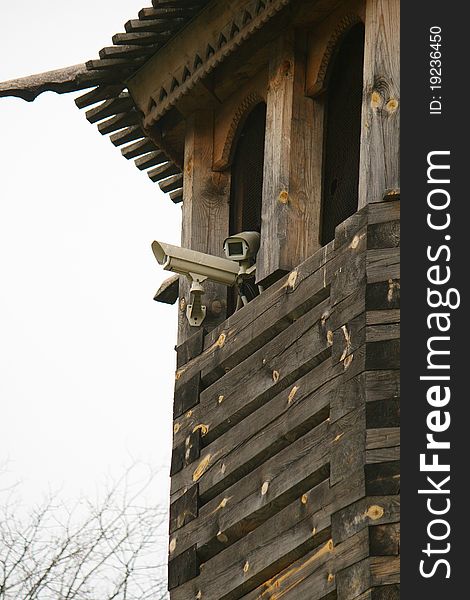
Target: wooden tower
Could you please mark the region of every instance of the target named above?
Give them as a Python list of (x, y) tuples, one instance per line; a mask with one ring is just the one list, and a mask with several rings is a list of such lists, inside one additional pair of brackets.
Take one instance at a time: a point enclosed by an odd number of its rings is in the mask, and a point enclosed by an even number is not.
[[(221, 257), (226, 236), (247, 229), (260, 229), (261, 244), (257, 259), (257, 281), (265, 291), (235, 313), (232, 299), (224, 286), (206, 283), (207, 316), (201, 328), (189, 327), (186, 316), (189, 283), (174, 276), (157, 295), (157, 301), (179, 301), (179, 313), (169, 534), (169, 584), (171, 600), (334, 600), (399, 600), (399, 154), (399, 0), (156, 0), (113, 38), (114, 46), (101, 50), (100, 59), (78, 67), (65, 84), (50, 74), (27, 89), (34, 96), (37, 90), (95, 88), (77, 100), (91, 122), (143, 170), (183, 207), (182, 246)], [(9, 93), (26, 96), (25, 84), (9, 82)]]

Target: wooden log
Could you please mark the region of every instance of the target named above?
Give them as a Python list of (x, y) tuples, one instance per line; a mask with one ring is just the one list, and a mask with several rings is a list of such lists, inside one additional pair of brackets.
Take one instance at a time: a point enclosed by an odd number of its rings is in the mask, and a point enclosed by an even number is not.
[(43, 92), (52, 91), (61, 94), (88, 88), (99, 84), (103, 78), (99, 75), (90, 73), (85, 64), (80, 64), (72, 66), (17, 79), (14, 79), (0, 83), (0, 97), (14, 96), (30, 102)]
[[(336, 374), (327, 360), (295, 383), (293, 387), (280, 393), (269, 402), (264, 404), (257, 410), (206, 447), (201, 452), (200, 462), (208, 461), (207, 469), (199, 479), (201, 494), (213, 496), (238, 480), (328, 418), (330, 397), (334, 393), (337, 383), (334, 378)], [(173, 489), (183, 488), (191, 484), (195, 465), (180, 473), (173, 481)]]
[(366, 308), (368, 311), (375, 310), (395, 310), (400, 308), (400, 280), (391, 278), (387, 280), (374, 283), (368, 283), (366, 287)]
[[(201, 556), (212, 556), (222, 548), (236, 541), (270, 517), (328, 477), (328, 449), (324, 443), (327, 424), (322, 424), (283, 450), (209, 502), (200, 506), (198, 519), (177, 531), (170, 541), (175, 553), (183, 551), (197, 539)], [(345, 506), (364, 495), (364, 476), (362, 467), (359, 471), (350, 473), (349, 477), (332, 488), (332, 493), (338, 507)], [(223, 532), (225, 542), (221, 545), (217, 539), (219, 532)]]
[[(370, 557), (371, 584), (374, 586), (382, 586), (385, 588), (395, 586), (400, 583), (400, 556), (395, 556), (391, 557), (387, 556), (388, 557)], [(390, 590), (394, 596), (396, 599), (395, 590)]]
[(361, 468), (365, 461), (365, 406), (361, 406), (338, 420), (331, 425), (330, 470), (330, 481), (332, 485), (336, 484), (341, 481), (348, 478), (349, 474)]
[(183, 188), (179, 188), (175, 190), (174, 190), (169, 193), (170, 198), (175, 204), (183, 202)]
[(150, 56), (156, 50), (158, 46), (125, 45), (115, 46), (102, 48), (99, 52), (100, 59), (127, 58), (137, 57), (137, 58)]
[(167, 304), (174, 304), (178, 300), (179, 286), (179, 275), (175, 274), (170, 277), (163, 282), (156, 293), (154, 297), (155, 301)]
[(391, 249), (378, 249), (368, 250), (367, 255), (367, 281), (370, 283), (400, 279), (400, 248), (393, 248)]
[(173, 33), (186, 21), (180, 17), (174, 17), (171, 19), (148, 19), (142, 20), (138, 19), (134, 20), (130, 20), (125, 23), (125, 30), (127, 33), (140, 32), (157, 32), (155, 33), (169, 32)]
[(168, 566), (168, 589), (171, 590), (180, 586), (191, 579), (195, 577), (199, 574), (199, 558), (198, 560), (196, 545), (194, 545), (182, 554), (169, 561)]
[[(199, 458), (201, 449), (201, 434), (200, 430), (195, 430), (185, 438), (185, 442), (174, 448), (172, 452), (172, 457), (170, 473), (172, 477)], [(174, 498), (184, 493), (187, 488), (178, 491), (178, 494), (171, 496)]]
[(320, 216), (320, 198), (316, 191), (318, 184), (315, 173), (315, 142), (314, 109), (312, 99), (305, 96), (305, 40), (298, 30), (287, 29), (276, 42), (270, 59), (267, 105), (265, 153), (263, 183), (262, 232), (261, 244), (257, 259), (257, 280), (265, 286), (293, 268), (319, 248), (318, 237), (311, 233), (318, 231)]
[(360, 161), (359, 208), (371, 202), (382, 202), (384, 189), (399, 188), (399, 119), (400, 109), (399, 72), (400, 56), (398, 23), (400, 11), (399, 0), (372, 0), (367, 2), (365, 24), (364, 88), (362, 115), (362, 127)]
[[(166, 156), (161, 150), (155, 150), (145, 155), (140, 157), (135, 160), (135, 164), (139, 170), (144, 170), (153, 166), (158, 165), (167, 160)], [(172, 164), (173, 169), (169, 171), (173, 174), (176, 172), (179, 172), (179, 169)], [(158, 180), (151, 177), (152, 181), (158, 181)], [(168, 167), (165, 168), (168, 170)]]
[(121, 145), (144, 137), (145, 135), (140, 125), (133, 125), (135, 126), (127, 127), (117, 133), (110, 136), (111, 143), (116, 146), (121, 146)]
[(150, 32), (135, 32), (129, 33), (121, 33), (115, 34), (112, 38), (113, 44), (118, 45), (150, 45), (159, 47), (165, 43), (171, 37), (169, 32), (160, 33)]
[(255, 600), (272, 598), (277, 596), (287, 600), (336, 600), (336, 585), (335, 574), (346, 567), (367, 557), (369, 545), (367, 531), (362, 531), (339, 545), (328, 542), (319, 548), (314, 549), (304, 556), (245, 596), (243, 600)]
[(208, 600), (235, 600), (256, 587), (266, 579), (273, 575), (313, 548), (323, 547), (330, 537), (329, 505), (332, 501), (330, 490), (325, 486), (320, 485), (302, 496), (303, 501), (298, 498), (292, 503), (240, 540), (205, 563), (200, 576), (186, 585), (174, 590), (174, 600), (180, 600), (195, 597), (200, 590)]
[(140, 123), (140, 118), (135, 110), (121, 113), (102, 122), (98, 124), (98, 130), (102, 135), (106, 135), (113, 132), (127, 127), (130, 125), (136, 125)]
[[(189, 431), (200, 425), (205, 427), (205, 443), (209, 443), (247, 416), (280, 391), (295, 383), (297, 379), (323, 361), (330, 352), (330, 345), (321, 318), (329, 302), (325, 301), (294, 322), (290, 327), (228, 373), (222, 378), (201, 393), (199, 405), (194, 408), (189, 418), (182, 417), (176, 421), (180, 429), (173, 440), (177, 443), (181, 442)], [(294, 344), (296, 348), (295, 354), (291, 351)]]
[[(205, 562), (200, 577), (184, 587), (178, 589), (175, 598), (180, 599), (196, 596), (199, 590), (203, 591), (206, 597), (214, 600), (222, 598), (228, 600), (238, 598), (273, 576), (299, 556), (314, 548), (324, 547), (329, 535), (330, 514), (348, 502), (352, 488), (350, 479), (347, 484), (331, 488), (326, 481), (310, 489), (243, 537)], [(327, 547), (330, 555), (335, 546), (330, 542)], [(221, 529), (219, 533), (223, 534), (226, 530)], [(222, 579), (227, 583), (221, 586)], [(204, 554), (199, 547), (198, 552)]]
[(399, 522), (400, 518), (400, 497), (396, 495), (391, 496), (376, 496), (363, 498), (343, 508), (332, 515), (332, 538), (335, 545), (341, 544), (359, 532), (374, 525), (380, 525)]
[[(180, 173), (180, 169), (171, 162), (167, 161), (164, 155), (161, 151), (158, 157), (159, 162), (155, 164), (160, 164), (156, 168), (152, 169), (147, 173), (149, 177), (153, 182), (157, 182), (162, 180), (166, 178)], [(139, 164), (145, 164), (142, 160)], [(157, 156), (152, 154), (151, 158)], [(166, 161), (161, 165), (162, 161)], [(147, 168), (143, 166), (139, 168)]]
[(201, 388), (200, 377), (200, 373), (196, 373), (192, 378), (183, 385), (175, 389), (173, 418), (175, 419), (194, 407), (199, 403), (199, 396)]
[(400, 220), (390, 221), (369, 225), (367, 229), (368, 245), (368, 249), (393, 248), (400, 246)]
[(366, 493), (371, 496), (378, 495), (395, 495), (399, 493), (400, 489), (400, 465), (399, 461), (392, 461), (383, 463), (369, 464), (365, 465)]
[(169, 528), (170, 535), (180, 528), (192, 521), (198, 516), (199, 502), (198, 485), (196, 484), (188, 489), (183, 495), (170, 505)]
[(115, 115), (129, 110), (133, 108), (134, 104), (128, 93), (122, 93), (117, 97), (107, 100), (98, 106), (94, 107), (86, 112), (85, 115), (87, 119), (90, 123), (95, 123), (107, 117)]
[(386, 463), (394, 461), (399, 461), (401, 454), (399, 445), (394, 447), (380, 448), (365, 451), (366, 452), (365, 460), (366, 464)]
[(177, 359), (177, 368), (180, 368), (197, 356), (203, 351), (204, 339), (206, 333), (205, 329), (202, 327), (190, 337), (181, 344), (176, 347)]
[(366, 420), (367, 428), (378, 428), (382, 427), (387, 428), (398, 428), (400, 424), (400, 398), (392, 398), (390, 399), (381, 400), (370, 402), (372, 401), (367, 402), (366, 407)]
[(400, 202), (399, 199), (391, 202), (383, 202), (367, 205), (368, 222), (369, 226), (377, 223), (381, 223), (398, 220), (400, 219)]
[(78, 108), (81, 109), (101, 101), (115, 98), (122, 92), (125, 86), (122, 84), (99, 86), (75, 99), (75, 103)]
[(146, 137), (124, 147), (121, 150), (122, 155), (127, 159), (132, 159), (142, 155), (156, 150), (156, 147), (154, 143), (151, 139)]
[[(159, 182), (159, 186), (161, 190), (165, 193), (167, 193), (180, 188), (183, 184), (183, 176), (180, 172), (176, 174), (171, 176)], [(206, 321), (206, 328), (208, 325)]]
[(400, 339), (391, 339), (389, 340), (373, 342), (368, 342), (366, 346), (366, 370), (373, 370), (396, 369), (400, 368)]
[(386, 427), (388, 428), (367, 429), (366, 436), (366, 449), (372, 449), (393, 447), (400, 445), (400, 427)]

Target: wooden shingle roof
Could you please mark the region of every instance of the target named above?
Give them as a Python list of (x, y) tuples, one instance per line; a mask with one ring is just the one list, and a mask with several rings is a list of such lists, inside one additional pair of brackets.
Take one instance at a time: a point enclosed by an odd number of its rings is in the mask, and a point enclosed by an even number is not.
[[(67, 68), (0, 83), (0, 96), (16, 96), (31, 102), (43, 91), (62, 93), (87, 89), (88, 91), (74, 100), (79, 109), (86, 109), (86, 117), (89, 122), (95, 124), (102, 135), (109, 135), (112, 143), (119, 148), (126, 159), (133, 160), (138, 169), (145, 170), (152, 181), (158, 183), (163, 192), (169, 193), (172, 202), (181, 202), (183, 198), (183, 178), (181, 161), (166, 147), (163, 141), (149, 137), (144, 130), (143, 116), (127, 89), (127, 81), (164, 46), (174, 38), (196, 16), (203, 10), (210, 0), (152, 0), (152, 6), (139, 11), (138, 18), (129, 20), (124, 27), (125, 31), (114, 35), (112, 39), (113, 45), (103, 48), (99, 53), (99, 58)], [(171, 108), (180, 96), (187, 93), (198, 79), (205, 76), (274, 15), (288, 4), (290, 0), (247, 0), (243, 5), (243, 11), (227, 24), (228, 29), (220, 34), (218, 40), (208, 40), (209, 51), (200, 56), (197, 49), (196, 62), (185, 69), (180, 81), (171, 82), (157, 100), (154, 118)]]

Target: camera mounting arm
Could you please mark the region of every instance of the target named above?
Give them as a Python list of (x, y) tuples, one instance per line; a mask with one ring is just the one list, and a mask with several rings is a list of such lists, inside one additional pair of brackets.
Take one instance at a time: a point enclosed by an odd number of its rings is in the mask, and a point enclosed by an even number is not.
[(201, 284), (207, 279), (207, 277), (192, 273), (188, 273), (187, 277), (191, 282), (190, 295), (190, 299), (186, 309), (186, 315), (190, 326), (200, 326), (206, 315), (206, 306), (202, 304), (202, 296), (205, 290)]

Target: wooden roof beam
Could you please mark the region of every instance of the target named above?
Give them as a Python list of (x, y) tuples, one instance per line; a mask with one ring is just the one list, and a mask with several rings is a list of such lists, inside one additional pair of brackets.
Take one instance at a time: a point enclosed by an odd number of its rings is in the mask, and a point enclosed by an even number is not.
[(0, 97), (15, 96), (27, 101), (32, 101), (43, 92), (50, 91), (61, 94), (89, 88), (99, 84), (108, 77), (106, 74), (92, 73), (88, 70), (84, 63), (64, 68), (50, 71), (21, 78), (11, 80), (0, 83)]

